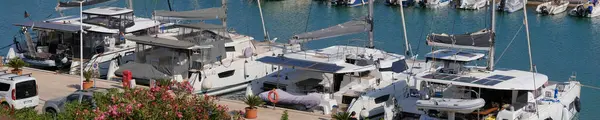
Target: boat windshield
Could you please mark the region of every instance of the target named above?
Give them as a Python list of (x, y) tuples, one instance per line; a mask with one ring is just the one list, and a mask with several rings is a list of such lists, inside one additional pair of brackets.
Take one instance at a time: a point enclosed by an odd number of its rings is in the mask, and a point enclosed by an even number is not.
[(106, 15), (88, 14), (84, 14), (85, 18), (83, 21), (84, 23), (102, 26), (105, 27), (112, 29), (117, 29), (130, 27), (134, 25), (134, 16), (133, 12), (129, 12), (131, 13), (127, 13), (115, 15)]

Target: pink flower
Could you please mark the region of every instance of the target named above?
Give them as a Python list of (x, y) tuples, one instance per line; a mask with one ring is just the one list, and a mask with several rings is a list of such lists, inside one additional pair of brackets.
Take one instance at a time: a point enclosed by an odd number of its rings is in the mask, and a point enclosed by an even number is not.
[(178, 118), (182, 118), (183, 116), (181, 112), (177, 112), (177, 114)]
[(127, 105), (126, 109), (126, 113), (129, 114), (133, 113), (132, 112), (133, 107), (130, 103), (129, 105)]
[(140, 108), (144, 106), (140, 103), (138, 103), (137, 106), (137, 108)]

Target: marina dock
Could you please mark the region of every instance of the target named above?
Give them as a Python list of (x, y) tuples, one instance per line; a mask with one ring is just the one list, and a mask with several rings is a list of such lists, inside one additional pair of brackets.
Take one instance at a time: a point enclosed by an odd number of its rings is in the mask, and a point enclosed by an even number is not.
[[(45, 101), (57, 98), (64, 97), (75, 91), (79, 88), (79, 76), (74, 75), (60, 74), (56, 74), (55, 72), (42, 70), (31, 68), (24, 68), (22, 73), (32, 73), (32, 77), (36, 78), (38, 86), (38, 94), (40, 98), (40, 103), (35, 109), (38, 113), (42, 113), (42, 108), (45, 102)], [(277, 108), (273, 109), (272, 107), (266, 108), (261, 107), (259, 110), (257, 119), (264, 120), (279, 120), (284, 110), (288, 110), (289, 118), (293, 120), (298, 119), (323, 120), (331, 119), (329, 115), (326, 115), (308, 112), (287, 109), (281, 108)], [(239, 110), (243, 110), (248, 106), (241, 101), (230, 100), (224, 99), (220, 99), (218, 104), (227, 106), (230, 111)], [(95, 82), (97, 88), (121, 88), (121, 83), (116, 81), (111, 81), (107, 80), (97, 79)], [(3, 68), (3, 70), (8, 70), (11, 68)]]

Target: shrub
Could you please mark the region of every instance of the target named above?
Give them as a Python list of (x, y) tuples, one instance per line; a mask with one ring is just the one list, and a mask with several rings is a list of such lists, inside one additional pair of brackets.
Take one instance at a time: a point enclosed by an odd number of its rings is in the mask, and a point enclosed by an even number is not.
[(14, 58), (10, 60), (7, 64), (7, 66), (12, 68), (16, 70), (19, 70), (20, 68), (28, 66), (28, 64), (24, 61), (21, 59), (17, 57), (18, 58)]
[(248, 105), (251, 108), (256, 108), (256, 106), (259, 106), (265, 104), (265, 102), (258, 96), (252, 95), (247, 96), (244, 100), (244, 103)]
[(332, 117), (334, 120), (349, 120), (351, 116), (350, 117), (350, 113), (346, 112), (338, 112), (340, 113), (333, 114)]
[[(175, 87), (170, 88), (166, 86), (159, 87), (155, 87), (148, 89), (143, 88), (119, 90), (120, 89), (109, 89), (107, 93), (94, 93), (94, 101), (91, 103), (67, 103), (64, 112), (58, 114), (57, 119), (74, 120), (102, 120), (127, 119), (131, 120), (138, 119), (142, 120), (151, 119), (149, 120), (160, 119), (171, 120), (178, 119), (201, 120), (221, 120), (232, 119), (227, 112), (229, 108), (217, 104), (214, 97), (198, 95), (190, 93), (193, 89), (189, 83), (186, 82), (182, 83), (174, 83)], [(50, 115), (37, 115), (35, 110), (31, 110), (23, 112), (19, 110), (15, 112), (8, 109), (0, 110), (0, 119), (2, 115), (9, 114), (9, 118), (20, 120), (26, 120), (51, 119)], [(28, 117), (19, 117), (21, 116), (30, 116)]]
[(288, 116), (289, 118), (288, 113), (288, 112), (289, 111), (285, 110), (282, 115), (280, 119), (281, 120), (289, 120)]

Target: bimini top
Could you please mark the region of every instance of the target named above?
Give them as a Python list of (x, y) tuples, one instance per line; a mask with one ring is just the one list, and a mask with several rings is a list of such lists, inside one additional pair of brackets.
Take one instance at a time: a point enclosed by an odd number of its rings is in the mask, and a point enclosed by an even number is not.
[(484, 50), (489, 50), (491, 46), (491, 40), (493, 36), (492, 35), (491, 31), (489, 30), (484, 29), (476, 32), (471, 33), (454, 35), (442, 34), (431, 34), (426, 37), (427, 45), (433, 46), (444, 47), (459, 48), (463, 49)]
[(97, 7), (89, 9), (83, 11), (83, 14), (101, 15), (111, 16), (125, 14), (129, 13), (133, 13), (133, 10), (124, 8), (114, 7)]
[[(80, 7), (80, 5), (82, 6), (86, 6), (98, 4), (110, 1), (112, 0), (87, 0), (83, 1), (79, 0), (77, 1), (66, 1), (68, 2), (59, 1), (59, 3), (57, 7), (60, 8), (76, 7)], [(83, 3), (80, 3), (81, 2)]]
[(516, 70), (499, 69), (491, 72), (475, 72), (464, 74), (450, 74), (427, 72), (421, 73), (417, 75), (417, 78), (421, 80), (445, 84), (450, 84), (454, 85), (474, 87), (501, 90), (533, 90), (542, 86), (548, 81), (548, 77), (546, 75), (538, 73), (534, 73), (526, 71)]
[(367, 17), (362, 17), (357, 19), (353, 20), (340, 24), (326, 28), (314, 31), (304, 33), (296, 35), (294, 35), (292, 40), (289, 41), (290, 43), (291, 44), (303, 42), (309, 42), (307, 41), (322, 39), (336, 37), (346, 35), (354, 34), (364, 32), (366, 32), (372, 29), (372, 26), (368, 21)]
[[(80, 31), (80, 27), (79, 25), (65, 24), (60, 23), (44, 22), (27, 22), (23, 23), (17, 23), (13, 25), (17, 26), (30, 27), (32, 27), (33, 25), (34, 29), (43, 29), (54, 30), (70, 32), (76, 32)], [(84, 31), (85, 30), (90, 28), (91, 27), (83, 26)]]
[[(332, 46), (326, 48), (320, 49), (308, 50), (296, 52), (286, 53), (282, 56), (274, 57), (264, 57), (256, 60), (264, 63), (276, 65), (287, 66), (308, 70), (329, 73), (341, 73), (360, 72), (377, 69), (377, 67), (373, 60), (378, 60), (383, 69), (384, 68), (391, 67), (393, 63), (404, 59), (404, 56), (386, 53), (375, 49), (366, 48), (362, 47), (346, 46)], [(354, 64), (348, 63), (345, 61), (350, 58), (356, 62)]]
[(435, 59), (451, 61), (467, 62), (481, 59), (482, 58), (486, 55), (485, 54), (479, 53), (463, 52), (463, 51), (447, 49), (441, 49), (427, 54), (425, 55), (426, 59), (431, 60), (431, 59), (435, 60)]
[(149, 45), (165, 47), (169, 48), (180, 49), (197, 49), (208, 48), (212, 48), (212, 45), (205, 45), (199, 46), (193, 43), (186, 41), (174, 40), (161, 38), (148, 36), (126, 36), (125, 38), (128, 40), (136, 42), (138, 44), (145, 44)]

